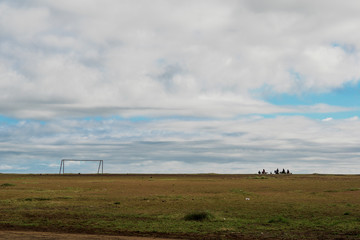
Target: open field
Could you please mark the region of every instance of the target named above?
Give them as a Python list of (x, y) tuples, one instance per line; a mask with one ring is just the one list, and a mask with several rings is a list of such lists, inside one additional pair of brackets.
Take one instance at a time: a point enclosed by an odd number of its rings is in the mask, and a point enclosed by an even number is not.
[(360, 175), (225, 175), (211, 174), (189, 175), (34, 175), (0, 174), (0, 230), (25, 230), (49, 232), (80, 233), (196, 239), (360, 239)]

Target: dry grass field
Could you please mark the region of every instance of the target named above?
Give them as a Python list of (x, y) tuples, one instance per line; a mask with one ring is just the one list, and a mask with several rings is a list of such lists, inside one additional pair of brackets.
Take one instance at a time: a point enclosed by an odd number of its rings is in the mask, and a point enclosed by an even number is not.
[(0, 230), (22, 230), (52, 232), (161, 237), (192, 239), (360, 239), (360, 175), (226, 175), (210, 174), (188, 175), (38, 175), (0, 174)]

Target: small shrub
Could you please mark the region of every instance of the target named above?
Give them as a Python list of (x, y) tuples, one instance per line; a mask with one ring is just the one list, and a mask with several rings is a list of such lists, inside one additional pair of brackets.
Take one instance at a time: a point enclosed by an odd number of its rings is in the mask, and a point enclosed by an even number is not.
[(350, 215), (350, 212), (345, 212), (344, 215)]
[(3, 184), (0, 185), (2, 187), (8, 187), (15, 186), (15, 184), (7, 183), (5, 183)]
[(285, 224), (289, 223), (289, 220), (281, 216), (277, 216), (279, 217), (275, 217), (269, 220), (268, 223), (287, 223)]
[(188, 214), (183, 218), (187, 221), (202, 221), (209, 220), (213, 218), (212, 214), (211, 214), (208, 212), (196, 212), (194, 213), (190, 213)]
[(119, 205), (121, 203), (119, 202), (114, 202), (115, 205)]

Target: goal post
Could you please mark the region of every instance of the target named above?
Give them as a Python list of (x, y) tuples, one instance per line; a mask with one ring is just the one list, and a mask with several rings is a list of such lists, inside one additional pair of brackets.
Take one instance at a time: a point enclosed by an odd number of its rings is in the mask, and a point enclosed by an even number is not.
[(65, 162), (98, 162), (97, 174), (103, 174), (103, 160), (84, 160), (68, 159), (62, 159), (61, 162), (60, 167), (59, 174), (64, 174), (65, 172)]

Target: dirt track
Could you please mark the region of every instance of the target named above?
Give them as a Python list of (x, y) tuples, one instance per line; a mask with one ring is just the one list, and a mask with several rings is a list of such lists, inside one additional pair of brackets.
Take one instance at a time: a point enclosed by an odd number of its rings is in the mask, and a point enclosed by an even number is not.
[(40, 240), (38, 239), (45, 240), (43, 239), (50, 240), (70, 240), (74, 239), (81, 240), (133, 240), (170, 240), (172, 239), (167, 239), (143, 237), (139, 237), (117, 236), (96, 235), (82, 234), (71, 234), (61, 233), (41, 232), (19, 231), (0, 231), (0, 239), (5, 240)]

